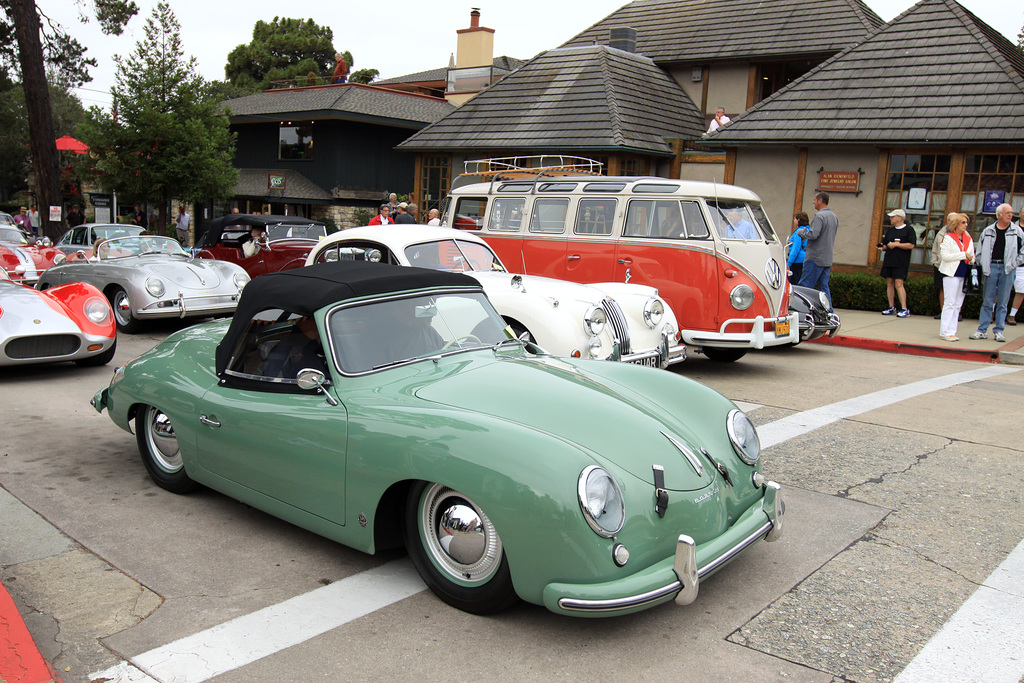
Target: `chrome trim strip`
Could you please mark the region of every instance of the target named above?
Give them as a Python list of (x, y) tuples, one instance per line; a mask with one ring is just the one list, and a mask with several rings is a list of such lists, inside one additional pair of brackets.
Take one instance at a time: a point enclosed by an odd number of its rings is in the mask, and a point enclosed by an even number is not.
[(642, 606), (671, 595), (682, 588), (681, 582), (676, 581), (666, 586), (641, 594), (624, 598), (604, 600), (592, 600), (569, 598), (561, 598), (558, 602), (559, 607), (566, 610), (592, 612), (617, 611)]
[(728, 562), (751, 545), (765, 536), (770, 532), (774, 525), (771, 521), (766, 521), (764, 525), (731, 549), (712, 562), (698, 570), (698, 577), (702, 577), (713, 571)]

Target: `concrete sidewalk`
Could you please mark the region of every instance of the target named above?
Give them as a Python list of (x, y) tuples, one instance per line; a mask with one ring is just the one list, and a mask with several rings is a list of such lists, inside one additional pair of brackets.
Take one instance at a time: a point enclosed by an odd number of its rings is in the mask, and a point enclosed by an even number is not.
[(968, 336), (977, 330), (978, 321), (974, 319), (965, 319), (959, 323), (957, 334), (960, 338), (960, 342), (947, 342), (939, 338), (939, 321), (929, 316), (912, 316), (900, 319), (895, 316), (884, 316), (879, 312), (837, 309), (841, 322), (839, 333), (834, 339), (823, 338), (809, 343), (820, 343), (855, 347), (889, 352), (987, 362), (997, 362), (1013, 364), (1024, 364), (1024, 322), (1014, 326), (1007, 325), (1004, 331), (1007, 342), (995, 342), (990, 325), (987, 340), (969, 340)]

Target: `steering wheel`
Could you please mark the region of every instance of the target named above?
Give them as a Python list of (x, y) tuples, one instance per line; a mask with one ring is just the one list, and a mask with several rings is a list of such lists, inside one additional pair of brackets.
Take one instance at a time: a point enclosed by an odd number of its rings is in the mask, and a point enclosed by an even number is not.
[(445, 351), (449, 350), (457, 345), (462, 346), (468, 342), (472, 342), (478, 346), (483, 345), (481, 340), (474, 335), (470, 334), (464, 336), (455, 338), (444, 344), (441, 350)]

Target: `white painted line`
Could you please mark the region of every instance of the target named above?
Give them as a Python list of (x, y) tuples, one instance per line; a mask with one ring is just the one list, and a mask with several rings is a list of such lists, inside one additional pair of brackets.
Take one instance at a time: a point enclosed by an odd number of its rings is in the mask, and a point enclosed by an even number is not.
[[(391, 562), (238, 618), (131, 658), (132, 665), (160, 683), (199, 683), (310, 639), (424, 590), (425, 586), (407, 559)], [(106, 678), (125, 682), (148, 680), (137, 678), (113, 678), (125, 672), (124, 667), (115, 667), (110, 670), (91, 675), (91, 680)]]
[(1024, 672), (1024, 592), (1020, 579), (1024, 574), (1024, 542), (1022, 542), (926, 645), (902, 673), (894, 679), (894, 683), (1017, 683)]
[(757, 428), (762, 448), (767, 448), (797, 437), (834, 422), (925, 394), (969, 382), (1015, 372), (1020, 369), (1001, 366), (987, 366), (977, 369), (933, 378), (886, 389), (789, 416)]

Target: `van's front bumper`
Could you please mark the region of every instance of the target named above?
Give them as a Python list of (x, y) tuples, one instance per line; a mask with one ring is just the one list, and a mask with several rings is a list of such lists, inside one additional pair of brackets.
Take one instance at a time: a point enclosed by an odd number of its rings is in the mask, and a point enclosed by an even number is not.
[(780, 485), (770, 481), (764, 484), (764, 496), (744, 512), (731, 527), (719, 536), (699, 546), (688, 535), (679, 535), (675, 555), (622, 579), (596, 584), (553, 583), (546, 586), (543, 593), (544, 605), (553, 612), (575, 616), (603, 617), (635, 612), (672, 600), (681, 605), (692, 603), (698, 594), (700, 580), (711, 575), (760, 540), (773, 541), (781, 537), (785, 508)]
[[(784, 317), (768, 318), (761, 316), (754, 318), (735, 318), (725, 321), (717, 331), (697, 330), (682, 330), (684, 342), (688, 345), (730, 348), (747, 348), (760, 349), (772, 346), (800, 343), (799, 315), (795, 312)], [(749, 330), (740, 332), (729, 332), (737, 327), (750, 328)], [(764, 330), (767, 325), (772, 325), (772, 332)], [(789, 331), (780, 332), (781, 327)]]

